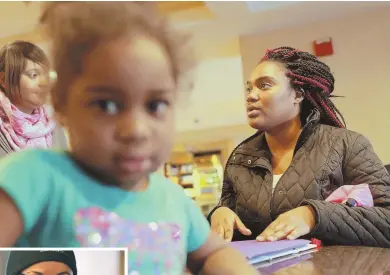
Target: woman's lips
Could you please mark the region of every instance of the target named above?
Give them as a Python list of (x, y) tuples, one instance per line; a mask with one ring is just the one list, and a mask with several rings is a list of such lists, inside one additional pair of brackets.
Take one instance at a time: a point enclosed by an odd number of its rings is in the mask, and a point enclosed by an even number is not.
[(249, 106), (247, 109), (247, 115), (249, 118), (253, 118), (258, 116), (263, 112), (260, 109), (253, 106)]
[(254, 118), (260, 115), (261, 113), (261, 111), (256, 109), (252, 110), (247, 112), (247, 116), (250, 118)]

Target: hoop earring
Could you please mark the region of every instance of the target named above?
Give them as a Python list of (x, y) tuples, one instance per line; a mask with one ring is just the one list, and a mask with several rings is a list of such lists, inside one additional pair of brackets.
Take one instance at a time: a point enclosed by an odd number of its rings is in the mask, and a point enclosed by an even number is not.
[(296, 91), (296, 93), (300, 93), (301, 100), (299, 102), (295, 102), (294, 105), (300, 105), (305, 97), (305, 92), (303, 88), (299, 88), (299, 91)]

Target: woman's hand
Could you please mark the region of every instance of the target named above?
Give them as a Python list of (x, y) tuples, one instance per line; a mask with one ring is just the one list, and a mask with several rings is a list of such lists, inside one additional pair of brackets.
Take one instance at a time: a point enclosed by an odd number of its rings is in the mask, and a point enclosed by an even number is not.
[(311, 232), (316, 223), (314, 209), (310, 206), (302, 206), (297, 208), (296, 208), (282, 214), (273, 222), (257, 237), (257, 241), (275, 241), (283, 239), (287, 239), (291, 240), (296, 239)]
[(252, 234), (250, 230), (245, 226), (237, 215), (230, 209), (226, 207), (220, 207), (212, 214), (211, 219), (211, 230), (218, 234), (221, 237), (227, 241), (231, 241), (233, 236), (233, 229), (237, 229), (244, 235), (248, 236)]

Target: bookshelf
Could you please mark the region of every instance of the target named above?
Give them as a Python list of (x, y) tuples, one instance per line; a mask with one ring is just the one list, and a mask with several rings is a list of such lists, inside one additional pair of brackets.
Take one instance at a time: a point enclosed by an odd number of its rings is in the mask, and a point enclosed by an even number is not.
[(170, 159), (164, 166), (164, 171), (165, 177), (169, 178), (173, 182), (182, 186), (187, 196), (194, 198), (199, 195), (199, 191), (195, 183), (197, 180), (197, 174), (194, 168), (195, 168), (194, 159), (192, 153), (188, 152), (173, 152)]

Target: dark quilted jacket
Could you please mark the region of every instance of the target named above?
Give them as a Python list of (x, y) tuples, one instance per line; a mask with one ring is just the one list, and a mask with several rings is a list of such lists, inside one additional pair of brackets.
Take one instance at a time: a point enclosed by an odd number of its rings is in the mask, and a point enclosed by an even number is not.
[[(225, 171), (222, 195), (219, 205), (228, 207), (238, 214), (243, 222), (253, 233), (251, 238), (255, 238), (259, 234), (274, 220), (282, 213), (302, 205), (311, 205), (315, 210), (317, 222), (309, 237), (320, 239), (326, 244), (375, 246), (384, 247), (390, 247), (390, 178), (389, 174), (375, 153), (370, 143), (364, 136), (348, 130), (319, 124), (319, 112), (313, 112), (303, 129), (296, 146), (292, 162), (287, 170), (281, 178), (272, 195), (272, 173), (271, 156), (263, 133), (258, 133), (246, 140), (237, 147), (229, 158)], [(369, 184), (374, 201), (375, 207), (370, 208), (362, 207), (352, 207), (323, 201), (325, 198), (342, 185), (363, 184)], [(234, 240), (246, 239), (239, 232), (235, 232)]]

